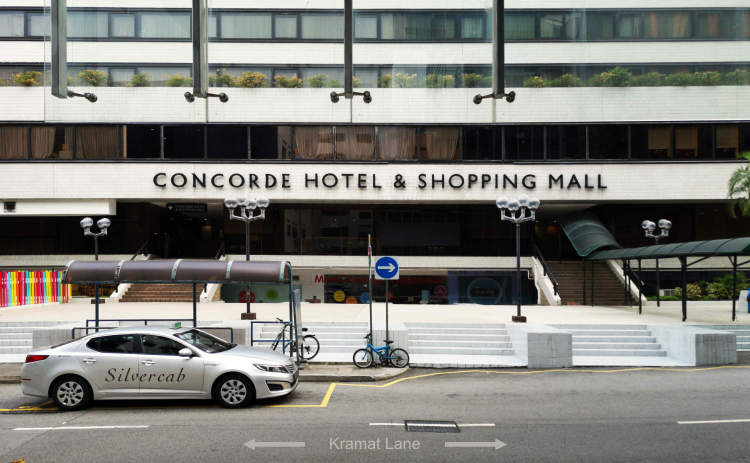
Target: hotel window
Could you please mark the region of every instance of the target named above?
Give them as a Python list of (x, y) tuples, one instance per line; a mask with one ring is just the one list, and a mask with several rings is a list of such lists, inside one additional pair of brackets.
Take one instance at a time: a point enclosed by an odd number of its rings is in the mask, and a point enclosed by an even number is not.
[(463, 15), (461, 18), (461, 38), (473, 40), (481, 39), (485, 39), (484, 28), (484, 15)]
[(735, 159), (739, 151), (739, 143), (740, 139), (739, 126), (735, 125), (718, 125), (715, 129), (716, 158), (723, 159)]
[(573, 125), (569, 126), (561, 125), (555, 126), (548, 126), (546, 135), (547, 149), (547, 159), (586, 159), (586, 127), (581, 125)]
[(218, 37), (218, 22), (219, 20), (217, 15), (213, 13), (209, 13), (208, 22), (208, 35), (209, 39), (214, 39)]
[(717, 12), (697, 12), (695, 15), (696, 31), (696, 35), (701, 38), (718, 38), (722, 37), (723, 33), (727, 31), (727, 28), (722, 26), (723, 15)]
[(120, 126), (77, 126), (75, 129), (75, 159), (94, 159), (98, 160), (107, 159), (116, 159), (123, 156), (123, 138), (122, 131)]
[(452, 15), (435, 14), (432, 18), (432, 40), (454, 40), (456, 37), (456, 17)]
[(427, 41), (431, 39), (431, 23), (429, 15), (408, 13), (388, 13), (381, 15), (381, 38), (384, 40), (406, 40)]
[(534, 13), (506, 13), (504, 23), (505, 35), (506, 39), (515, 40), (533, 40), (535, 37), (535, 17)]
[(270, 39), (272, 35), (272, 16), (268, 14), (234, 13), (221, 13), (221, 37), (227, 39)]
[(589, 157), (592, 159), (623, 159), (628, 157), (628, 127), (624, 125), (592, 125), (588, 127), (589, 133)]
[(301, 14), (302, 35), (302, 39), (310, 39), (323, 40), (328, 39), (343, 40), (344, 36), (344, 16), (340, 14)]
[(742, 124), (740, 127), (740, 152), (750, 151), (750, 124)]
[(0, 159), (8, 160), (9, 159), (28, 159), (28, 126), (15, 126), (9, 125), (7, 126), (0, 126)]
[(371, 160), (375, 159), (375, 127), (348, 126), (336, 127), (336, 159), (352, 161)]
[(212, 159), (247, 159), (249, 155), (249, 127), (242, 125), (209, 125), (207, 129), (207, 145), (208, 149), (207, 156)]
[(638, 159), (666, 159), (672, 157), (671, 146), (671, 131), (669, 126), (656, 126), (634, 125), (631, 128), (631, 135), (632, 157)]
[(448, 161), (457, 160), (459, 156), (460, 129), (457, 127), (425, 127), (420, 134), (420, 145), (421, 157), (423, 160), (436, 161)]
[(82, 11), (72, 11), (68, 13), (68, 37), (73, 38), (107, 38), (109, 35), (109, 26), (108, 28), (109, 14), (106, 12)]
[(544, 149), (543, 145), (544, 135), (544, 127), (540, 126), (506, 126), (504, 130), (505, 134), (505, 160), (544, 159)]
[(175, 13), (149, 12), (140, 14), (140, 30), (139, 36), (145, 38), (182, 39), (189, 39), (191, 36), (191, 17), (189, 13)]
[(712, 145), (711, 126), (676, 126), (674, 130), (675, 148), (675, 159), (700, 159), (712, 158)]
[(31, 157), (34, 159), (73, 159), (73, 152), (75, 128), (71, 126), (46, 126), (32, 126), (31, 131)]
[(289, 39), (293, 39), (297, 38), (297, 15), (281, 14), (283, 15), (275, 15), (274, 20), (275, 38)]
[(584, 12), (586, 23), (586, 40), (608, 40), (614, 38), (614, 15), (610, 13), (592, 13)]
[(501, 133), (502, 127), (493, 128), (491, 127), (464, 127), (463, 130), (462, 144), (463, 160), (497, 160), (501, 159), (501, 150), (500, 145)]
[(646, 38), (672, 39), (685, 38), (689, 38), (691, 34), (690, 12), (648, 12), (644, 18), (644, 34)]
[(25, 16), (23, 12), (19, 11), (0, 11), (0, 37), (23, 37), (25, 34), (24, 27), (25, 29)]
[(182, 126), (163, 126), (164, 140), (164, 157), (176, 159), (199, 159), (204, 158), (204, 147), (205, 127), (197, 125), (186, 125)]
[(750, 11), (737, 11), (735, 16), (734, 23), (733, 32), (731, 36), (736, 39), (750, 39)]
[(355, 69), (354, 74), (360, 81), (360, 86), (364, 88), (369, 88), (378, 87), (378, 69)]
[(124, 158), (161, 158), (161, 127), (157, 125), (130, 125), (125, 127), (126, 133), (126, 146)]
[(378, 18), (376, 14), (356, 14), (354, 17), (354, 37), (357, 39), (377, 39)]
[(417, 159), (417, 129), (413, 127), (379, 127), (377, 141), (379, 149), (378, 159), (383, 160), (413, 160)]
[(641, 14), (621, 14), (617, 16), (617, 25), (616, 30), (618, 38), (623, 38), (627, 39), (632, 38), (640, 38), (643, 33), (643, 19)]
[(129, 13), (131, 14), (111, 14), (111, 33), (112, 37), (135, 37), (135, 14)]
[(27, 36), (32, 37), (43, 37), (49, 35), (49, 21), (47, 17), (42, 13), (28, 13), (27, 16)]
[(110, 68), (109, 73), (109, 86), (128, 86), (135, 72), (135, 68)]
[(298, 126), (294, 128), (294, 159), (301, 160), (329, 160), (333, 159), (333, 128), (329, 126)]

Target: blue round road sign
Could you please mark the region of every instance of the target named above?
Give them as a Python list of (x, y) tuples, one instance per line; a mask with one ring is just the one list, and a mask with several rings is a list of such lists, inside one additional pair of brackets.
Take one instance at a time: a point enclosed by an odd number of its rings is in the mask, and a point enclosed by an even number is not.
[(399, 267), (397, 262), (394, 258), (390, 257), (381, 257), (376, 261), (375, 266), (375, 271), (378, 278), (385, 280), (394, 279), (398, 277)]

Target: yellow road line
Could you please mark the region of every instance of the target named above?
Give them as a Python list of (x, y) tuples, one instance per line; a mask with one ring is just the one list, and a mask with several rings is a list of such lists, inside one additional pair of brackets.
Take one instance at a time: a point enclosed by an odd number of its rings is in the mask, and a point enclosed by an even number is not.
[(517, 371), (493, 370), (479, 370), (481, 369), (439, 372), (410, 376), (396, 379), (385, 384), (331, 383), (323, 399), (320, 404), (291, 404), (271, 405), (267, 407), (278, 408), (327, 408), (336, 386), (372, 388), (386, 388), (407, 381), (437, 376), (480, 373), (484, 374), (513, 375), (533, 375), (553, 373), (590, 373), (607, 374), (646, 371), (675, 372), (686, 373), (707, 371), (723, 369), (748, 369), (750, 366), (734, 365), (725, 365), (725, 366), (690, 368), (639, 367), (602, 370), (580, 369), (560, 369)]

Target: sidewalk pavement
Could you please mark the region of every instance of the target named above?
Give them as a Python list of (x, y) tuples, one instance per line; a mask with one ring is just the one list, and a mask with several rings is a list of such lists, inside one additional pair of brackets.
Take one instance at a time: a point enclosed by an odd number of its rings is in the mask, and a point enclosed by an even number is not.
[[(299, 382), (372, 382), (388, 380), (399, 376), (409, 371), (409, 368), (386, 368), (374, 367), (366, 369), (359, 368), (351, 364), (347, 365), (305, 364), (300, 371)], [(5, 383), (20, 383), (22, 363), (0, 363), (0, 384)]]
[[(676, 323), (681, 324), (681, 302), (666, 301), (658, 308), (653, 301), (643, 307), (643, 314), (639, 316), (637, 306), (606, 307), (602, 306), (550, 306), (532, 305), (523, 307), (523, 314), (527, 316), (529, 324), (603, 324), (610, 323), (657, 324)], [(411, 305), (389, 304), (389, 315), (392, 322), (413, 323), (426, 321), (444, 323), (509, 323), (517, 308), (509, 305), (496, 306), (469, 304), (441, 305)], [(56, 321), (68, 323), (78, 323), (93, 318), (94, 310), (92, 305), (83, 303), (26, 306), (0, 309), (0, 323)], [(100, 306), (100, 319), (169, 318), (190, 318), (192, 314), (192, 303), (107, 303)], [(369, 322), (369, 306), (365, 304), (315, 304), (302, 302), (302, 323), (323, 322)], [(692, 302), (688, 303), (687, 324), (731, 325), (731, 301)], [(239, 322), (241, 313), (245, 312), (245, 304), (215, 302), (198, 304), (198, 323), (206, 321)], [(257, 303), (252, 305), (252, 310), (257, 313), (257, 320), (289, 319), (289, 308), (287, 303)], [(737, 303), (737, 324), (750, 325), (750, 314), (747, 309), (747, 303)], [(379, 323), (385, 318), (384, 303), (374, 303), (373, 308), (374, 320)]]

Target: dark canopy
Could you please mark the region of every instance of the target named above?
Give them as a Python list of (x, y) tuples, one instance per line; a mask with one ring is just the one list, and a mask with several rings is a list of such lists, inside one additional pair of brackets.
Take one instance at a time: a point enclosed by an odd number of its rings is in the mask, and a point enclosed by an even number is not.
[(741, 238), (722, 239), (665, 244), (633, 248), (606, 250), (597, 252), (589, 256), (589, 260), (605, 260), (614, 259), (619, 260), (667, 258), (686, 257), (731, 256), (750, 255), (750, 236)]
[(584, 212), (569, 215), (562, 219), (561, 224), (563, 231), (580, 257), (584, 257), (588, 256), (592, 253), (603, 248), (620, 248), (620, 246), (612, 235), (595, 215), (589, 212)]
[(151, 283), (242, 283), (257, 282), (280, 283), (289, 281), (291, 269), (287, 262), (257, 262), (172, 259), (170, 260), (118, 261), (72, 261), (68, 265), (63, 278), (63, 283), (92, 284)]

